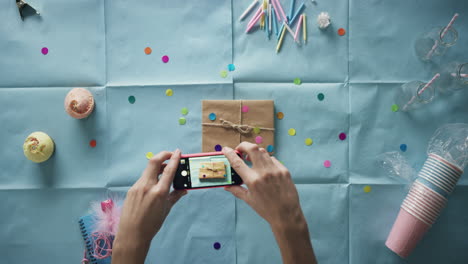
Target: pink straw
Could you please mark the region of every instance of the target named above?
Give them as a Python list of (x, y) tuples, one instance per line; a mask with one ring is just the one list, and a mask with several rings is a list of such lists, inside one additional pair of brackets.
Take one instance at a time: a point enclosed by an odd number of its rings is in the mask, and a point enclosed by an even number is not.
[[(447, 26), (444, 29), (440, 36), (441, 39), (443, 39), (445, 35), (446, 35), (448, 31), (452, 26), (456, 19), (459, 15), (460, 14), (456, 13), (454, 15)], [(426, 59), (430, 59), (433, 54), (437, 48), (439, 43), (438, 44), (438, 40), (437, 39), (431, 49), (426, 56)]]
[(438, 73), (419, 91), (418, 91), (417, 95), (415, 95), (411, 98), (409, 102), (404, 105), (403, 110), (405, 110), (413, 103), (417, 96), (420, 96), (427, 88), (431, 86), (436, 79), (440, 77), (440, 74)]
[(259, 12), (261, 13), (257, 16), (253, 18), (255, 19), (252, 21), (253, 22), (249, 24), (245, 32), (246, 33), (248, 33), (258, 21), (259, 21), (263, 14), (263, 12)]
[(275, 0), (271, 0), (272, 5), (273, 3), (274, 10), (276, 14), (276, 19), (277, 17), (278, 22), (281, 22), (281, 17), (279, 13), (278, 12), (278, 8), (276, 4)]
[(445, 36), (448, 31), (452, 26), (456, 19), (459, 15), (458, 13), (455, 13), (448, 25), (446, 26), (440, 37), (441, 37), (441, 39)]
[(438, 39), (437, 41), (436, 39), (435, 42), (431, 49), (426, 56), (426, 59), (430, 59), (433, 54), (437, 48), (439, 43)]
[(276, 4), (280, 12), (283, 17), (284, 21), (287, 22), (288, 20), (282, 7), (279, 1), (280, 0), (272, 0), (277, 2), (276, 3)]
[(432, 85), (435, 80), (440, 77), (440, 74), (438, 73), (422, 88), (418, 93), (418, 95), (421, 95), (428, 87)]
[[(464, 77), (464, 78), (468, 77), (468, 74), (460, 74), (460, 77)], [(453, 77), (457, 77), (457, 74), (455, 73), (451, 73), (452, 78)]]
[(303, 15), (301, 15), (298, 23), (296, 27), (296, 31), (294, 35), (294, 40), (297, 41), (297, 40), (301, 26), (302, 25)]

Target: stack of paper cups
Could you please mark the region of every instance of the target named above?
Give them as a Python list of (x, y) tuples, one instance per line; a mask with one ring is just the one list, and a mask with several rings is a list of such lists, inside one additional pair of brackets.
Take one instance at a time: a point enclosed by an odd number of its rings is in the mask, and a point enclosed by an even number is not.
[(407, 196), (403, 202), (399, 213), (386, 242), (386, 246), (402, 257), (408, 257), (423, 236), (436, 220), (442, 210), (446, 204), (448, 195), (453, 191), (458, 180), (463, 173), (462, 169), (439, 156), (434, 154), (430, 154), (419, 174), (417, 179), (413, 184)]

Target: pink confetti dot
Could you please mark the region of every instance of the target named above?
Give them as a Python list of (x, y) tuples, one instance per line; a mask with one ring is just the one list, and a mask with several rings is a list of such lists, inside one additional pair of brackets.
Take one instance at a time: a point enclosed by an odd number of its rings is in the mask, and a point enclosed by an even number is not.
[(162, 60), (165, 64), (166, 63), (169, 61), (169, 57), (166, 55), (165, 54), (162, 58)]
[(340, 141), (341, 140), (345, 140), (347, 136), (346, 133), (340, 133), (339, 136)]
[(328, 168), (331, 167), (331, 162), (329, 160), (325, 160), (327, 161), (324, 161), (324, 167)]
[(255, 139), (255, 141), (257, 144), (261, 144), (263, 142), (263, 138), (261, 136), (257, 136)]
[(47, 55), (49, 51), (47, 47), (43, 47), (41, 50), (41, 51), (43, 55)]
[(246, 106), (242, 106), (241, 110), (243, 110), (241, 111), (245, 113), (249, 112), (249, 107), (245, 105)]

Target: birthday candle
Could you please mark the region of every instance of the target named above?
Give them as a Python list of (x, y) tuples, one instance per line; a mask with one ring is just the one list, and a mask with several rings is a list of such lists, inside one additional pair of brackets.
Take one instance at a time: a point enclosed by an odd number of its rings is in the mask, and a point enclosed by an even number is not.
[(294, 8), (295, 4), (295, 0), (291, 0), (290, 9), (289, 15), (288, 17), (290, 20), (293, 16)]
[(249, 22), (247, 26), (248, 27), (255, 21), (257, 17), (261, 15), (262, 9), (261, 5), (258, 10), (256, 12), (252, 18)]
[(283, 23), (285, 27), (291, 35), (294, 39), (295, 32), (294, 34), (293, 30), (285, 23)]
[(263, 13), (261, 13), (256, 17), (255, 17), (253, 21), (251, 21), (253, 22), (249, 24), (245, 32), (248, 33), (252, 28), (260, 19), (261, 18)]
[(281, 17), (278, 11), (278, 10), (275, 0), (271, 0), (271, 2), (273, 6), (273, 8), (275, 12), (275, 16), (278, 22), (282, 21), (281, 20)]
[(303, 36), (304, 44), (306, 44), (307, 38), (306, 22), (306, 15), (305, 13), (301, 16), (303, 16)]
[(302, 25), (303, 15), (301, 15), (298, 23), (296, 27), (296, 30), (294, 35), (294, 39), (296, 42), (298, 38), (301, 25)]
[[(283, 23), (279, 31), (281, 33), (283, 31), (284, 27), (284, 23)], [(281, 34), (278, 34), (277, 37), (278, 41), (279, 39)]]
[(272, 12), (271, 8), (272, 8), (271, 4), (268, 4), (268, 20), (269, 18), (268, 24), (268, 28), (269, 32), (268, 36), (270, 37), (272, 30)]
[[(275, 34), (278, 35), (279, 31), (278, 33), (278, 28), (276, 15), (274, 11), (274, 9), (272, 12), (273, 20), (272, 18), (273, 22), (272, 20), (274, 31), (275, 29)], [(273, 10), (274, 8), (272, 7)]]
[(278, 1), (280, 0), (274, 0), (272, 1), (276, 1), (276, 5), (280, 12), (285, 22), (289, 21), (288, 20), (285, 14), (280, 2)]
[(263, 0), (262, 9), (263, 14), (260, 22), (261, 29), (265, 29), (265, 18), (267, 17), (265, 17), (267, 5), (266, 4), (266, 0)]
[(242, 14), (239, 19), (239, 21), (242, 21), (248, 14), (256, 5), (258, 2), (257, 0), (253, 0), (253, 1)]
[(300, 12), (302, 12), (302, 10), (305, 6), (305, 3), (303, 2), (298, 9), (294, 15), (291, 19), (289, 23), (292, 26), (297, 18), (298, 18)]
[(281, 48), (285, 33), (285, 29), (286, 30), (284, 27), (280, 35), (280, 36), (276, 49), (276, 53), (278, 53)]

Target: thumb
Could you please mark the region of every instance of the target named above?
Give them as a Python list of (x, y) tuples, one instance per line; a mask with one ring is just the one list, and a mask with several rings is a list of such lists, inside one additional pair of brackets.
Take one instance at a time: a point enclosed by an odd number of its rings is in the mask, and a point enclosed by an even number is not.
[(248, 191), (246, 188), (236, 185), (238, 186), (226, 186), (224, 189), (229, 192), (233, 194), (233, 195), (239, 199), (243, 200), (243, 201), (247, 202), (248, 195)]

